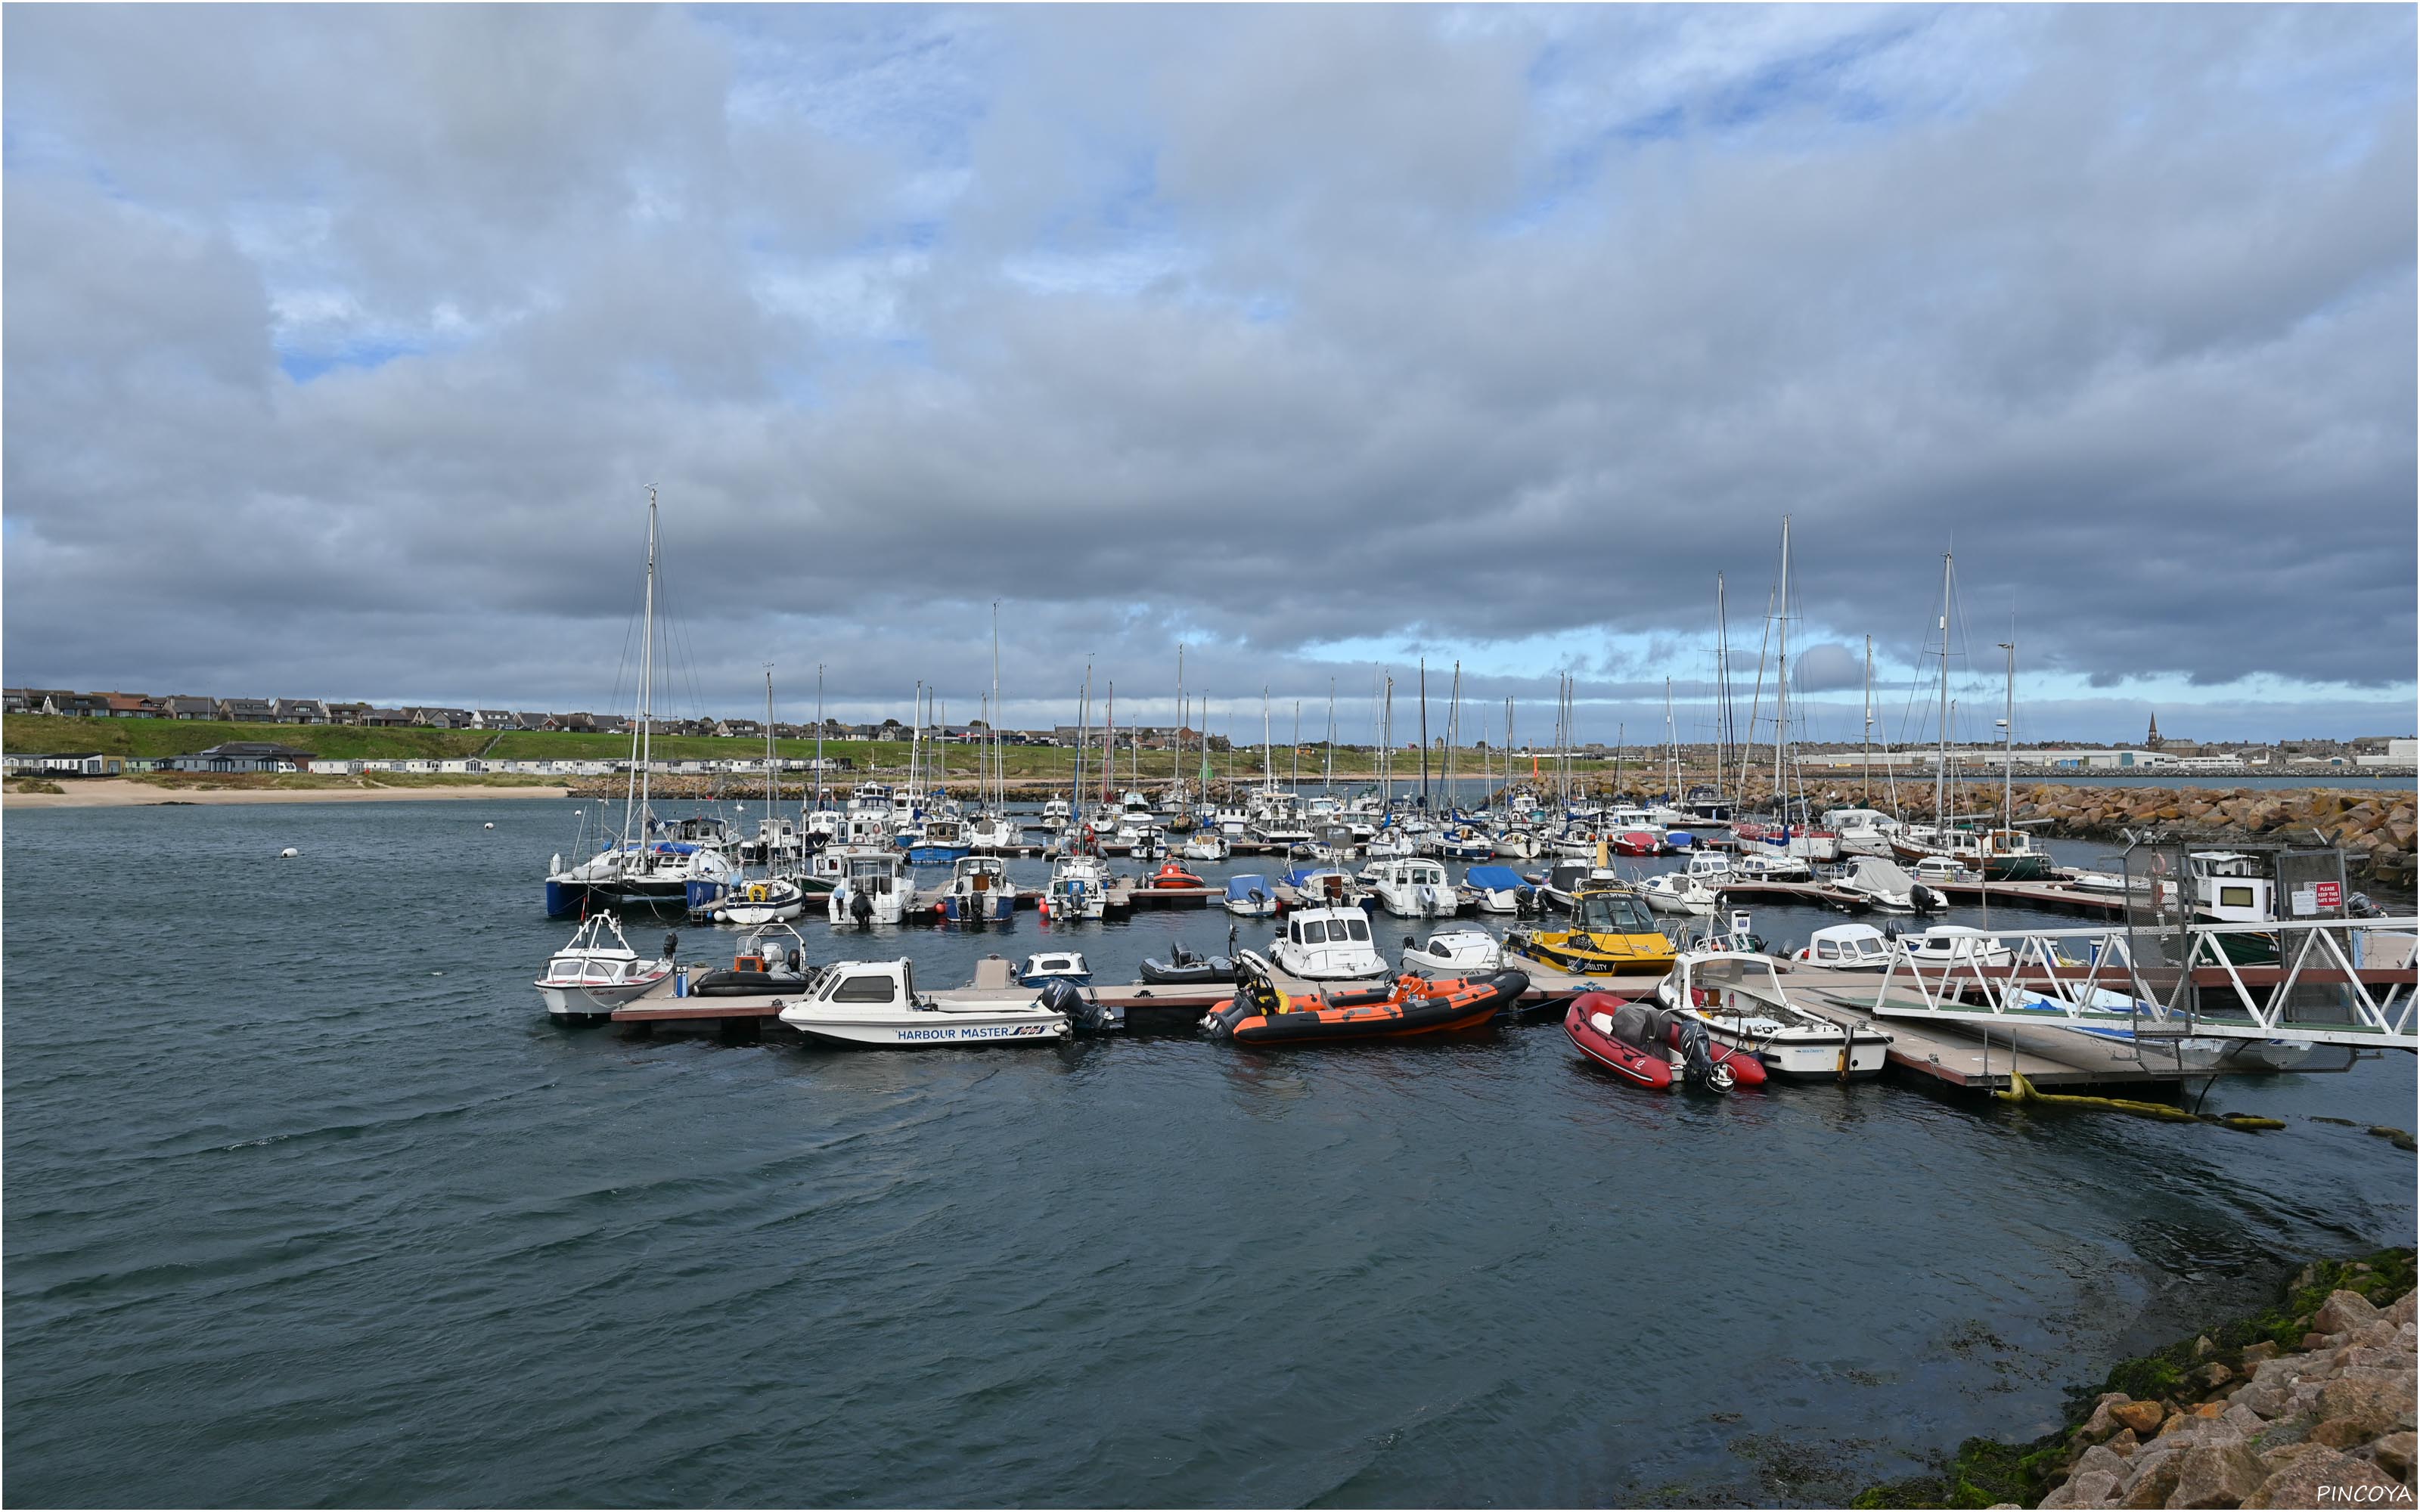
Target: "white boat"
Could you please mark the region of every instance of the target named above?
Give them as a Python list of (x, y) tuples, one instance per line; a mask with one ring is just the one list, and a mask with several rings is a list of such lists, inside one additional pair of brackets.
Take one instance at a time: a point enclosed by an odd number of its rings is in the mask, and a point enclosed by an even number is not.
[(1227, 879), (1222, 905), (1231, 915), (1248, 918), (1273, 917), (1278, 910), (1279, 902), (1266, 878), (1258, 874), (1239, 874)]
[(1106, 916), (1110, 876), (1106, 863), (1097, 856), (1078, 848), (1061, 856), (1054, 862), (1042, 903), (1046, 918), (1054, 922), (1098, 919)]
[(1900, 827), (1898, 821), (1879, 810), (1865, 808), (1825, 810), (1822, 817), (1822, 827), (1835, 834), (1838, 851), (1843, 856), (1871, 856), (1888, 858), (1892, 856), (1891, 840)]
[(1411, 858), (1419, 854), (1419, 842), (1414, 837), (1401, 829), (1389, 827), (1376, 832), (1363, 846), (1365, 855), (1373, 860)]
[(1007, 876), (1005, 862), (997, 856), (977, 855), (960, 858), (953, 864), (953, 875), (940, 899), (944, 917), (954, 922), (974, 924), (1009, 921), (1014, 917), (1018, 890)]
[(1949, 906), (1946, 895), (1910, 876), (1893, 861), (1869, 854), (1860, 854), (1826, 883), (1826, 892), (1854, 905), (1897, 914), (1935, 913)]
[[(1688, 871), (1661, 873), (1646, 880), (1639, 889), (1651, 909), (1658, 913), (1706, 918), (1713, 916), (1722, 901), (1720, 891), (1705, 879)], [(1720, 857), (1692, 857), (1693, 861), (1705, 858), (1720, 860)], [(1728, 876), (1727, 869), (1718, 874)]]
[(750, 927), (795, 919), (804, 911), (807, 897), (805, 888), (794, 880), (779, 877), (735, 883), (710, 910), (709, 917), (716, 922)]
[(1021, 850), (1023, 843), (1022, 825), (1005, 814), (985, 813), (976, 816), (967, 824), (966, 838), (976, 852), (995, 855)]
[(1526, 827), (1516, 826), (1505, 830), (1496, 836), (1493, 848), (1497, 856), (1521, 859), (1533, 858), (1541, 854), (1543, 847), (1537, 836)]
[(1896, 943), (1899, 954), (1918, 966), (1942, 967), (2005, 967), (2013, 964), (2014, 953), (2010, 949), (1981, 930), (1961, 925), (1939, 924), (1916, 934), (1902, 934)]
[[(2164, 1033), (2151, 1007), (2113, 990), (2093, 987), (2087, 999), (2074, 992), (2034, 988), (2009, 1001), (2011, 1011), (2040, 1013), (2064, 1031), (2133, 1050), (2148, 1068), (2177, 1072), (2217, 1071), (2288, 1071), (2297, 1069), (2310, 1057), (2312, 1047), (2308, 1042), (2281, 1040), (2257, 1041), (2220, 1036)], [(2099, 1013), (2141, 1013), (2136, 1026), (2056, 1020), (2067, 1018), (2072, 1006)]]
[(1541, 900), (1536, 888), (1510, 867), (1474, 866), (1467, 870), (1464, 885), (1481, 912), (1503, 915), (1514, 915), (1536, 910)]
[(1270, 952), (1277, 965), (1293, 976), (1314, 981), (1364, 980), (1390, 976), (1391, 969), (1373, 945), (1369, 917), (1357, 907), (1300, 908), (1291, 912)]
[(1947, 884), (1971, 885), (1979, 879), (1951, 856), (1935, 855), (1924, 857), (1908, 870), (1916, 881), (1936, 888)]
[(1579, 892), (1592, 888), (1621, 884), (1621, 877), (1611, 868), (1595, 866), (1587, 860), (1567, 859), (1555, 862), (1536, 884), (1552, 908), (1567, 912), (1575, 907)]
[(1699, 1020), (1716, 1042), (1756, 1056), (1771, 1075), (1810, 1080), (1864, 1079), (1881, 1074), (1893, 1038), (1884, 1030), (1820, 1014), (1792, 1001), (1782, 985), (1775, 961), (1761, 953), (1692, 951), (1680, 955), (1672, 971), (1656, 988), (1656, 997), (1666, 1008)]
[(566, 946), (552, 954), (535, 985), (551, 1015), (583, 1017), (607, 1013), (670, 979), (675, 966), (669, 956), (644, 961), (629, 947), (618, 922), (612, 914), (598, 913), (582, 922)]
[(1377, 898), (1382, 907), (1397, 917), (1417, 918), (1450, 917), (1458, 910), (1459, 900), (1443, 866), (1435, 860), (1415, 858), (1371, 862), (1363, 868), (1357, 880)]
[(1053, 797), (1044, 804), (1041, 816), (1044, 826), (1052, 829), (1063, 827), (1071, 821), (1072, 811), (1069, 800), (1063, 798)]
[(1745, 883), (1810, 880), (1812, 868), (1804, 856), (1756, 847), (1729, 859), (1730, 871), (1735, 880)]
[(1179, 854), (1187, 860), (1217, 862), (1229, 859), (1233, 850), (1225, 837), (1213, 828), (1204, 826), (1195, 828), (1179, 848)]
[(1032, 953), (1017, 971), (1017, 980), (1022, 986), (1038, 987), (1052, 980), (1062, 980), (1079, 984), (1090, 983), (1093, 969), (1080, 952), (1063, 950)]
[(1466, 927), (1433, 933), (1425, 943), (1417, 944), (1407, 935), (1401, 964), (1404, 971), (1445, 978), (1490, 976), (1505, 967), (1501, 941), (1483, 929)]
[(1853, 923), (1827, 927), (1814, 932), (1807, 945), (1792, 954), (1791, 960), (1837, 970), (1877, 971), (1887, 970), (1893, 956), (1891, 941), (1880, 931), (1869, 925)]
[(908, 960), (885, 962), (842, 962), (826, 967), (809, 997), (783, 1008), (778, 1016), (783, 1024), (814, 1038), (853, 1045), (901, 1048), (1010, 1043), (1052, 1043), (1067, 1039), (1074, 1030), (1068, 1014), (1045, 1007), (1040, 1000), (938, 999), (917, 994)]
[(896, 924), (903, 921), (913, 905), (914, 887), (906, 868), (906, 858), (896, 851), (845, 853), (842, 857), (843, 872), (828, 900), (828, 915), (832, 924)]

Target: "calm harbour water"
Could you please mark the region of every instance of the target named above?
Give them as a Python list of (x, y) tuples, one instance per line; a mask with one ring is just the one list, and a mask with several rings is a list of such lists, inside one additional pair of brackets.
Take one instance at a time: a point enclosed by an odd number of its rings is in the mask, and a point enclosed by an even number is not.
[[(1892, 1081), (1712, 1098), (1641, 1095), (1587, 1069), (1551, 1022), (1447, 1042), (1260, 1054), (1171, 1034), (1043, 1048), (861, 1054), (549, 1026), (528, 981), (567, 928), (538, 917), (540, 869), (573, 835), (569, 803), (504, 801), (13, 811), (7, 818), (5, 1497), (30, 1504), (1536, 1504), (1834, 1502), (1970, 1434), (2031, 1435), (2113, 1357), (2246, 1303), (2301, 1257), (2413, 1239), (2413, 1158), (2309, 1113), (2409, 1125), (2415, 1095), (2411, 1057), (2223, 1088), (2211, 1103), (2288, 1119), (2270, 1135), (1954, 1103)], [(965, 980), (976, 957), (1074, 940), (1108, 980), (1176, 940), (1223, 946), (1223, 915), (1173, 911), (1100, 926), (876, 931), (849, 952), (913, 955), (926, 982)], [(1827, 916), (1764, 910), (1759, 928), (1794, 939)], [(683, 928), (685, 957), (712, 956), (729, 938)]]

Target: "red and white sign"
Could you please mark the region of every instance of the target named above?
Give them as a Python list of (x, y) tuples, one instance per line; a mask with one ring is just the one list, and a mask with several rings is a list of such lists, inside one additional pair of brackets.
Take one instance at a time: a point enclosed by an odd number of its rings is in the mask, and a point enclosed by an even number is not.
[(2332, 909), (2342, 907), (2343, 903), (2341, 884), (2334, 881), (2320, 881), (2314, 884), (2315, 902), (2319, 908)]

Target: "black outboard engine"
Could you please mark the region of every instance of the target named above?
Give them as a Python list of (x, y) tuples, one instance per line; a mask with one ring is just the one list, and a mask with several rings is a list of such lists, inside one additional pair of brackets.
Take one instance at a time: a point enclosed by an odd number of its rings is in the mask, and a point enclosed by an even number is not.
[(874, 912), (870, 897), (861, 891), (853, 891), (849, 908), (852, 918), (861, 926), (869, 926)]
[(1539, 897), (1537, 888), (1533, 886), (1525, 886), (1515, 890), (1516, 916), (1534, 916), (1539, 910)]
[(1112, 1026), (1110, 1011), (1104, 1009), (1097, 1000), (1072, 982), (1061, 978), (1052, 978), (1044, 984), (1039, 996), (1040, 1005), (1048, 1011), (1065, 1015), (1076, 1032), (1081, 1035), (1100, 1034)]
[(668, 932), (664, 939), (662, 949), (663, 958), (668, 961), (675, 958), (678, 942), (678, 934), (675, 932)]

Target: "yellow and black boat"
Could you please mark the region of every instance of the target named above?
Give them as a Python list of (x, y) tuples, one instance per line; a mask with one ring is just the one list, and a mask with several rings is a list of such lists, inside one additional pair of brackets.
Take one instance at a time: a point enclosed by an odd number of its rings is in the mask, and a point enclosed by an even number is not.
[(1593, 887), (1575, 894), (1569, 912), (1525, 933), (1515, 933), (1507, 941), (1511, 948), (1538, 961), (1565, 971), (1590, 975), (1634, 974), (1662, 976), (1674, 966), (1677, 951), (1671, 940), (1661, 932), (1641, 894), (1627, 887)]

